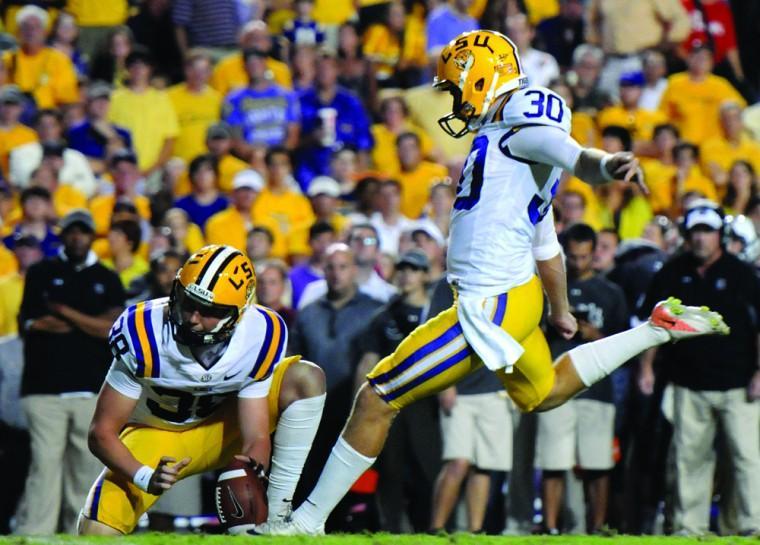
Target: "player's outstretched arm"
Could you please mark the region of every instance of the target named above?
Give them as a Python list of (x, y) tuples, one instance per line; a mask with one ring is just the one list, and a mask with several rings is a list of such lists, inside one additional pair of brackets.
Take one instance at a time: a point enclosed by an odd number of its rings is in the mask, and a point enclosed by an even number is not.
[(267, 397), (251, 398), (239, 397), (238, 405), (239, 420), (243, 447), (242, 454), (262, 464), (265, 468), (269, 467), (271, 452), (271, 442), (269, 430), (269, 410)]
[(157, 495), (168, 489), (177, 481), (179, 472), (191, 461), (187, 458), (173, 465), (174, 459), (164, 456), (155, 469), (146, 466), (136, 459), (120, 439), (119, 434), (136, 407), (137, 400), (123, 395), (105, 382), (99, 396), (88, 436), (88, 444), (91, 452), (113, 472), (126, 477), (144, 491)]

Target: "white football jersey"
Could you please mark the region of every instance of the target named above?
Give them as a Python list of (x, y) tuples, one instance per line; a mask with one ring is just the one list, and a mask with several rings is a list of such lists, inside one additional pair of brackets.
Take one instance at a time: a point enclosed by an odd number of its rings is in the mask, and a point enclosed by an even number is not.
[(106, 378), (107, 383), (122, 394), (139, 401), (130, 421), (158, 428), (174, 430), (192, 427), (207, 418), (230, 396), (253, 398), (268, 396), (273, 369), (283, 356), (287, 345), (287, 328), (281, 317), (271, 309), (256, 305), (248, 308), (237, 325), (221, 358), (207, 369), (195, 360), (187, 347), (179, 345), (173, 338), (171, 325), (168, 319), (168, 297), (139, 303), (126, 309), (115, 322), (110, 332), (109, 340), (114, 359)]
[[(555, 93), (543, 87), (528, 87), (516, 91), (509, 97), (501, 110), (500, 120), (486, 122), (478, 132), (464, 165), (458, 185), (452, 216), (448, 256), (448, 279), (461, 293), (489, 297), (501, 294), (528, 281), (535, 272), (535, 259), (545, 260), (560, 252), (554, 227), (551, 203), (559, 184), (562, 169), (554, 164), (571, 168), (578, 156), (568, 157), (567, 150), (561, 160), (547, 159), (543, 154), (539, 163), (537, 157), (517, 156), (510, 148), (510, 139), (518, 140), (528, 133), (534, 138), (542, 133), (569, 139), (571, 113), (563, 99)], [(581, 148), (574, 143), (579, 154)], [(572, 146), (570, 156), (576, 151)]]

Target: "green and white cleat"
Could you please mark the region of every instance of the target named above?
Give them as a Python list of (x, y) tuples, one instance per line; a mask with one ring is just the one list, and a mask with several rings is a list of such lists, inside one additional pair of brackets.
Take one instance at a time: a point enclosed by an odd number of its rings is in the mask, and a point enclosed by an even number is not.
[(719, 313), (711, 310), (705, 306), (700, 307), (683, 305), (681, 300), (672, 297), (657, 304), (653, 310), (649, 320), (652, 325), (663, 329), (667, 331), (672, 341), (676, 341), (699, 336), (717, 334), (727, 336), (730, 332), (730, 328)]
[(314, 529), (307, 528), (294, 519), (282, 520), (269, 521), (255, 526), (254, 528), (247, 531), (248, 535), (292, 536), (304, 535), (319, 536), (325, 535), (324, 526)]

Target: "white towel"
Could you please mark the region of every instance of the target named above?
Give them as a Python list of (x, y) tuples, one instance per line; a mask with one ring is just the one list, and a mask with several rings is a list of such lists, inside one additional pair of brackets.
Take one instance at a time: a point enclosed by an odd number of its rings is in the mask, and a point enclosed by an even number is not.
[(494, 371), (505, 368), (505, 372), (510, 373), (515, 362), (522, 356), (524, 349), (520, 344), (498, 325), (490, 320), (498, 297), (463, 296), (459, 293), (458, 300), (458, 318), (463, 330), (464, 338), (488, 368)]

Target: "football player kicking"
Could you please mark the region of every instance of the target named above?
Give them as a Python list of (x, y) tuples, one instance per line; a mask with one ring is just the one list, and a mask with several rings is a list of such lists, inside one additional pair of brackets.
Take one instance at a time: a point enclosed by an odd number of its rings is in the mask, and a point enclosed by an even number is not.
[[(546, 88), (529, 86), (514, 43), (492, 30), (463, 33), (441, 50), (434, 86), (453, 95), (453, 111), (438, 122), (453, 137), (478, 131), (460, 177), (452, 215), (447, 277), (457, 295), (454, 305), (414, 330), (391, 355), (380, 361), (356, 396), (353, 411), (324, 468), (321, 477), (306, 501), (294, 511), (289, 521), (268, 522), (258, 526), (255, 532), (281, 535), (322, 533), (327, 517), (354, 482), (370, 466), (381, 451), (394, 415), (415, 400), (440, 392), (484, 364), (498, 375), (509, 395), (522, 411), (543, 411), (559, 406), (647, 348), (699, 335), (729, 332), (720, 315), (704, 308), (688, 307), (673, 299), (657, 304), (647, 324), (573, 349), (553, 362), (539, 323), (542, 314), (544, 289), (549, 300), (549, 321), (566, 339), (575, 335), (578, 326), (568, 307), (565, 271), (550, 210), (562, 169), (594, 185), (619, 180), (644, 185), (636, 157), (629, 153), (608, 154), (596, 149), (583, 148), (569, 136), (571, 113), (561, 97)], [(456, 120), (463, 125), (457, 131), (451, 123)]]
[(282, 319), (273, 310), (253, 304), (256, 278), (250, 259), (231, 246), (206, 246), (190, 257), (179, 271), (170, 297), (142, 302), (125, 310), (112, 327), (110, 341), (114, 359), (99, 396), (89, 435), (90, 450), (107, 466), (92, 488), (80, 517), (80, 534), (129, 534), (160, 494), (184, 477), (226, 466), (234, 455), (243, 455), (268, 466), (271, 457), (272, 468), (268, 488), (269, 521), (290, 513), (290, 502), (321, 418), (326, 395), (322, 369), (297, 357), (282, 358), (287, 344), (287, 329)]

